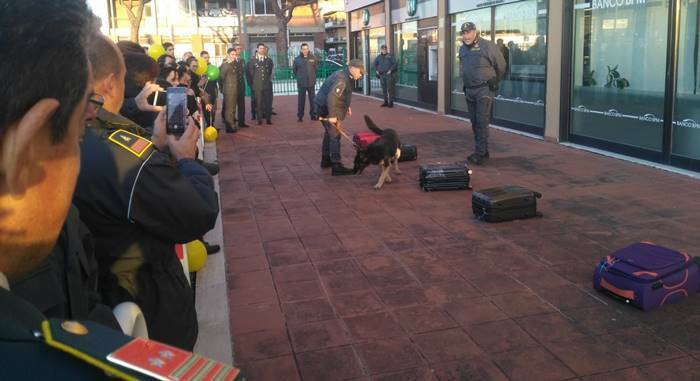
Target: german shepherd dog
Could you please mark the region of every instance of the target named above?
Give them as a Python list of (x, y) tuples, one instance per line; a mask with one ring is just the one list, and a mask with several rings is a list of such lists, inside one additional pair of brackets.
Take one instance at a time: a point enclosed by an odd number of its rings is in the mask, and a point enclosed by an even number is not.
[(373, 132), (380, 136), (375, 141), (368, 145), (365, 149), (357, 147), (357, 151), (354, 161), (354, 166), (353, 170), (355, 174), (361, 174), (365, 168), (371, 164), (375, 164), (380, 166), (382, 170), (380, 177), (374, 187), (377, 190), (381, 188), (385, 182), (391, 182), (392, 180), (389, 171), (394, 163), (396, 175), (401, 175), (398, 165), (398, 160), (401, 154), (400, 145), (400, 141), (395, 130), (391, 129), (380, 129), (372, 120), (369, 116), (365, 115), (364, 118), (368, 128)]

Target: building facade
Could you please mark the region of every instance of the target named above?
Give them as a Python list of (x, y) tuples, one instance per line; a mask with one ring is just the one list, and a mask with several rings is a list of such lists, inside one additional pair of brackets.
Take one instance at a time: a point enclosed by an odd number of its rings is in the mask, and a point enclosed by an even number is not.
[[(346, 0), (349, 31), (348, 48), (351, 58), (362, 58), (370, 67), (382, 44), (387, 44), (401, 65), (397, 85), (397, 99), (402, 102), (442, 113), (465, 116), (466, 108), (459, 71), (460, 26), (467, 21), (475, 22), (483, 37), (497, 43), (508, 64), (508, 69), (497, 93), (494, 109), (494, 124), (534, 134), (553, 141), (570, 142), (700, 172), (700, 86), (698, 82), (700, 55), (699, 33), (700, 11), (697, 0), (483, 0)], [(375, 95), (381, 92), (377, 79), (370, 75), (357, 85), (358, 91)]]
[[(180, 58), (187, 50), (196, 53), (202, 50), (208, 50), (217, 63), (226, 55), (226, 51), (232, 44), (240, 43), (252, 52), (259, 41), (268, 45), (271, 55), (276, 55), (277, 48), (276, 37), (278, 29), (277, 20), (273, 12), (272, 2), (277, 0), (152, 0), (145, 5), (139, 33), (139, 42), (146, 46), (153, 43), (172, 42), (175, 46), (176, 55)], [(320, 4), (329, 2), (320, 0), (319, 4), (295, 8), (292, 18), (288, 25), (287, 39), (290, 53), (295, 55), (302, 43), (308, 43), (312, 49), (324, 50), (326, 37)], [(116, 0), (89, 0), (88, 2), (93, 11), (102, 20), (102, 31), (116, 41), (130, 39), (131, 26), (126, 11)]]

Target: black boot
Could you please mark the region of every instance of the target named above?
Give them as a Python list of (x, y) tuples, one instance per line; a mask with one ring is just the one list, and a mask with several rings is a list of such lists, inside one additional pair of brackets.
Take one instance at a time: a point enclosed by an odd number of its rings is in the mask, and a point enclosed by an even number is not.
[(379, 106), (381, 107), (388, 107), (388, 103), (386, 102), (385, 102), (381, 105)]
[(238, 129), (237, 128), (233, 128), (229, 126), (227, 126), (226, 129), (226, 133), (236, 133)]
[(251, 127), (247, 124), (243, 123), (239, 123), (238, 127), (240, 128), (244, 128)]
[(355, 174), (353, 170), (345, 167), (340, 163), (334, 163), (332, 166), (332, 176), (342, 176)]
[(331, 167), (333, 164), (330, 159), (329, 157), (323, 157), (321, 163), (321, 168), (323, 169)]
[(475, 165), (482, 165), (484, 161), (484, 157), (481, 155), (476, 153), (472, 153), (474, 154), (469, 155), (467, 159), (468, 162)]
[(201, 161), (200, 164), (201, 165), (213, 176), (217, 175), (219, 172), (219, 165), (216, 163)]
[(212, 245), (206, 242), (204, 242), (206, 249), (208, 255), (214, 254), (220, 251), (220, 246), (218, 245)]

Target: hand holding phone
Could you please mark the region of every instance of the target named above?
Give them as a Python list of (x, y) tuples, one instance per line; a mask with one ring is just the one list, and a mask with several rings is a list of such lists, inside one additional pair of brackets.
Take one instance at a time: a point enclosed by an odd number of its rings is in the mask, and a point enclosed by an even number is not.
[(187, 97), (186, 88), (180, 87), (171, 87), (166, 90), (167, 105), (166, 128), (166, 134), (180, 136), (184, 133), (187, 126), (188, 118)]

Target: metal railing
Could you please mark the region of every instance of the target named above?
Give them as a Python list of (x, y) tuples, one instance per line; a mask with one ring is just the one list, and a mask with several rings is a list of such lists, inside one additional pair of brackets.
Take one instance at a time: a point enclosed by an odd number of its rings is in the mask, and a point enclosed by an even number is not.
[[(298, 55), (298, 53), (289, 53), (287, 56), (287, 63), (280, 64), (279, 57), (275, 54), (268, 55), (272, 60), (274, 65), (273, 90), (273, 95), (288, 95), (297, 94), (297, 82), (292, 70), (292, 65), (294, 60)], [(334, 72), (344, 69), (346, 65), (344, 57), (335, 54), (329, 55), (326, 51), (314, 53), (317, 61), (317, 65), (316, 78), (317, 78), (316, 89), (320, 88), (324, 80)], [(245, 51), (242, 56), (246, 63), (250, 61), (251, 54)], [(246, 80), (246, 95), (250, 95), (250, 89)]]

